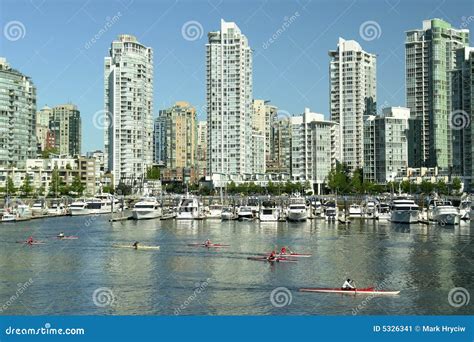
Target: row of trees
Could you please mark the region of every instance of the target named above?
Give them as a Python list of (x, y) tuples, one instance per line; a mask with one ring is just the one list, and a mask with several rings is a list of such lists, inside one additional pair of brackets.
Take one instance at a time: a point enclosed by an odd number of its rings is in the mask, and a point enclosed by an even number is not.
[(328, 174), (327, 186), (333, 193), (337, 192), (343, 194), (378, 194), (386, 192), (397, 192), (400, 188), (403, 193), (421, 193), (428, 194), (434, 191), (441, 195), (458, 194), (463, 185), (459, 178), (454, 178), (450, 184), (446, 184), (442, 179), (435, 183), (424, 180), (419, 184), (416, 184), (407, 180), (400, 182), (390, 182), (386, 184), (377, 184), (364, 180), (362, 169), (356, 169), (352, 175), (345, 164), (339, 164)]

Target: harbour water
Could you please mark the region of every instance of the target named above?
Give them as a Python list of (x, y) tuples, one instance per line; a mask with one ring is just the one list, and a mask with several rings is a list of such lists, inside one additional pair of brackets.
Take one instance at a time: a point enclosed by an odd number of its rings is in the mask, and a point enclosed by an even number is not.
[[(194, 221), (158, 220), (109, 222), (110, 215), (61, 217), (0, 225), (0, 307), (2, 315), (176, 315), (453, 315), (474, 314), (473, 302), (457, 307), (448, 299), (451, 289), (461, 286), (471, 292), (474, 281), (474, 251), (472, 239), (474, 228), (467, 223), (451, 228), (434, 225), (398, 225), (370, 220), (354, 220), (350, 226), (318, 220), (296, 223), (282, 222)], [(358, 287), (377, 286), (381, 288), (402, 291), (396, 296), (379, 297), (297, 292), (301, 287), (340, 287), (346, 277), (354, 278)], [(313, 253), (311, 258), (301, 258), (295, 263), (274, 263), (251, 261), (246, 258), (270, 251), (277, 246), (288, 246), (300, 253)], [(208, 238), (217, 243), (230, 244), (229, 248), (213, 249), (186, 246), (190, 243), (202, 242)], [(160, 250), (137, 250), (112, 247), (116, 245), (131, 244), (134, 240), (146, 245), (160, 245)], [(46, 243), (42, 245), (29, 246), (15, 242), (31, 236)], [(79, 236), (78, 240), (58, 240), (54, 237), (61, 231), (68, 235)]]

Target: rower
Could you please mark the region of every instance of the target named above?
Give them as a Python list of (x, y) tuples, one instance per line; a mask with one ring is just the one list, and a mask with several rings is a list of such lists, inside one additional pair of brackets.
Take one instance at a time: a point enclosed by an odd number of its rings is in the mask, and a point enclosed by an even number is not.
[(207, 239), (204, 244), (206, 247), (210, 246), (212, 243), (210, 239)]
[(276, 251), (275, 253), (274, 249), (268, 257), (267, 260), (270, 261), (274, 261), (276, 258)]
[(65, 236), (63, 232), (60, 233), (56, 236), (59, 238), (64, 238)]
[(287, 252), (287, 248), (286, 247), (282, 247), (281, 250), (280, 254), (285, 255)]
[(137, 241), (135, 241), (132, 246), (133, 248), (137, 250), (138, 248), (138, 246), (139, 242)]
[(30, 245), (33, 244), (34, 240), (32, 236), (30, 236), (26, 241), (26, 243)]
[(342, 290), (352, 290), (356, 288), (353, 280), (349, 279), (347, 279), (342, 286)]

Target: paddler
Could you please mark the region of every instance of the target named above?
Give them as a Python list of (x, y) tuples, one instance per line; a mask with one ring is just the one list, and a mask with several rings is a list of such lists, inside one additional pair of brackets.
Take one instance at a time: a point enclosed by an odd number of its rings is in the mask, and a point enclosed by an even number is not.
[(59, 238), (64, 238), (65, 236), (63, 232), (61, 232), (56, 236)]
[(137, 250), (138, 248), (138, 246), (139, 242), (137, 241), (135, 241), (132, 246), (133, 248)]
[(342, 286), (342, 290), (352, 290), (356, 288), (353, 280), (349, 279), (347, 279)]
[(274, 261), (276, 258), (276, 252), (273, 250), (270, 254), (267, 259), (269, 261)]
[(33, 237), (31, 235), (26, 241), (27, 244), (32, 245), (34, 241)]
[(280, 253), (280, 254), (285, 255), (287, 254), (287, 248), (286, 247), (282, 247)]
[(209, 247), (212, 243), (210, 239), (207, 239), (204, 244), (206, 247)]

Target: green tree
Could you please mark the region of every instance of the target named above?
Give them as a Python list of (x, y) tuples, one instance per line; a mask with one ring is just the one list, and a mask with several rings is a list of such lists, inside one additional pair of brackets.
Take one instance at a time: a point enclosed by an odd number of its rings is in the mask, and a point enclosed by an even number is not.
[(457, 177), (452, 180), (452, 189), (455, 194), (458, 194), (460, 191), (462, 187), (462, 181)]
[(115, 190), (115, 193), (126, 196), (131, 194), (132, 190), (132, 187), (129, 185), (124, 184), (126, 183), (121, 182), (120, 181)]
[(437, 193), (441, 195), (446, 195), (448, 192), (448, 188), (444, 180), (439, 180), (436, 184), (435, 188), (436, 188)]
[(76, 175), (73, 180), (69, 190), (78, 194), (78, 195), (82, 195), (85, 189), (85, 187), (81, 181), (79, 175)]
[(51, 154), (59, 154), (59, 152), (57, 148), (53, 147), (49, 147), (47, 148), (41, 152), (41, 156), (44, 160), (45, 159), (49, 158)]
[(411, 193), (412, 191), (412, 184), (409, 180), (405, 180), (400, 183), (400, 186), (402, 190), (402, 192), (407, 193)]
[(33, 191), (34, 189), (32, 185), (31, 184), (30, 176), (27, 174), (26, 174), (21, 187), (20, 186), (20, 191), (26, 196), (28, 197)]
[(36, 191), (37, 196), (43, 196), (45, 193), (45, 186), (43, 185), (41, 185)]
[(52, 172), (51, 176), (50, 189), (49, 191), (52, 195), (57, 197), (60, 192), (60, 187), (62, 187), (64, 182), (62, 180), (59, 174), (59, 170), (58, 170), (57, 166), (55, 166)]
[(159, 167), (155, 165), (149, 168), (148, 167), (147, 174), (147, 179), (153, 180), (152, 179), (156, 180), (160, 179), (160, 171)]
[(362, 178), (362, 173), (361, 169), (356, 169), (354, 172), (351, 182), (351, 186), (354, 192), (361, 194), (364, 193), (364, 190)]
[(340, 192), (347, 192), (349, 189), (349, 184), (350, 180), (348, 172), (347, 167), (343, 164), (338, 163), (335, 168), (331, 170), (327, 178), (327, 186), (333, 193), (337, 191)]
[(429, 194), (433, 191), (434, 187), (434, 184), (426, 180), (423, 180), (420, 185), (419, 187), (420, 191), (424, 194)]
[(6, 182), (6, 189), (5, 189), (7, 194), (11, 196), (12, 195), (16, 194), (17, 190), (11, 177), (8, 176)]

